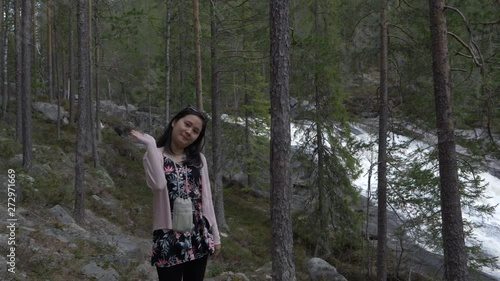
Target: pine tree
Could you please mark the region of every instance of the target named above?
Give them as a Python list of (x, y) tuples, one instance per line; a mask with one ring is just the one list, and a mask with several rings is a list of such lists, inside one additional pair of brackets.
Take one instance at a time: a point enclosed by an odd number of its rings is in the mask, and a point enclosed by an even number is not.
[(441, 207), (443, 244), (444, 252), (445, 280), (462, 281), (467, 280), (467, 263), (459, 188), (456, 149), (451, 108), (452, 96), (450, 81), (450, 68), (448, 54), (448, 47), (446, 17), (444, 13), (445, 0), (429, 0), (430, 12), (430, 26), (432, 42), (433, 74), (436, 109), (436, 116), (438, 136), (439, 164)]
[(290, 150), (290, 104), (289, 100), (290, 66), (290, 40), (289, 29), (290, 5), (289, 1), (272, 0), (270, 4), (271, 74), (270, 84), (271, 100), (271, 181), (272, 261), (273, 280), (284, 281), (295, 281), (296, 279), (293, 255), (293, 241), (291, 213)]

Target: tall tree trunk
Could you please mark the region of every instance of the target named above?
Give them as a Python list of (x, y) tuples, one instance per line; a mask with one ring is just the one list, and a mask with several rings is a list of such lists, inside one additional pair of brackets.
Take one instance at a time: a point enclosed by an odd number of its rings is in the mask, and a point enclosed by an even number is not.
[(125, 89), (125, 83), (122, 81), (120, 81), (121, 87), (121, 92), (124, 104), (126, 111), (126, 117), (128, 120), (129, 116), (128, 100), (127, 95)]
[(211, 70), (212, 74), (211, 78), (212, 86), (212, 145), (213, 163), (212, 168), (213, 172), (214, 188), (215, 192), (214, 201), (216, 217), (219, 228), (227, 230), (228, 226), (225, 218), (224, 201), (224, 192), (222, 183), (221, 164), (221, 122), (220, 101), (219, 56), (217, 43), (218, 31), (218, 25), (216, 11), (217, 0), (211, 0), (211, 51)]
[(371, 243), (369, 237), (370, 212), (371, 196), (371, 182), (373, 170), (374, 165), (371, 156), (370, 161), (370, 167), (368, 173), (367, 189), (366, 200), (366, 216), (365, 229), (364, 234), (365, 232), (366, 237), (363, 237), (363, 241), (366, 242), (367, 245), (365, 254), (364, 250), (362, 255), (367, 259), (366, 267), (367, 269), (367, 274), (370, 281), (372, 278), (372, 269), (371, 248)]
[[(186, 72), (185, 68), (186, 68), (185, 39), (186, 34), (185, 30), (181, 30), (179, 33), (179, 76), (180, 90), (179, 105), (183, 107), (184, 101), (184, 97), (186, 94)], [(183, 29), (187, 24), (184, 18), (185, 9), (184, 5), (184, 1), (180, 1), (178, 6), (179, 20), (179, 26)]]
[[(58, 47), (58, 38), (57, 34), (58, 34), (56, 26), (52, 24), (53, 30), (53, 49), (55, 53), (53, 57), (54, 74), (53, 81), (54, 86), (53, 88), (56, 92), (55, 91), (56, 96), (58, 109), (57, 110), (57, 137), (60, 141), (61, 133), (61, 103), (61, 99), (60, 86), (61, 88), (60, 78), (61, 76), (59, 68), (58, 53), (57, 51)], [(53, 22), (56, 22), (57, 20), (56, 16), (53, 13)]]
[(94, 6), (95, 23), (94, 28), (95, 28), (94, 39), (95, 46), (94, 49), (94, 71), (95, 97), (96, 106), (95, 121), (95, 133), (96, 131), (95, 141), (100, 144), (102, 137), (100, 117), (100, 100), (99, 77), (99, 63), (100, 41), (99, 37), (100, 35), (99, 22), (98, 3), (96, 2)]
[[(62, 61), (60, 61), (61, 54), (63, 53), (63, 48), (59, 47), (59, 41), (60, 35), (58, 31), (57, 27), (54, 23), (53, 28), (53, 46), (54, 54), (53, 58), (54, 62), (53, 61), (54, 69), (54, 88), (56, 97), (55, 98), (57, 99), (60, 93), (62, 85), (61, 80), (60, 80), (62, 76)], [(57, 15), (56, 13), (53, 17), (53, 22), (56, 23), (57, 21)]]
[(78, 122), (77, 137), (76, 154), (75, 177), (75, 207), (74, 212), (75, 218), (78, 223), (84, 223), (85, 219), (85, 186), (84, 182), (85, 166), (85, 157), (90, 148), (91, 142), (88, 137), (93, 135), (90, 127), (91, 119), (89, 115), (90, 99), (90, 90), (89, 86), (90, 66), (89, 55), (90, 51), (89, 46), (89, 33), (88, 0), (78, 0), (77, 5), (78, 35), (78, 69), (79, 77)]
[(148, 121), (148, 125), (149, 131), (152, 131), (152, 98), (151, 91), (148, 90)]
[(387, 104), (388, 88), (387, 84), (388, 80), (388, 41), (387, 18), (387, 0), (380, 0), (380, 82), (379, 113), (378, 170), (378, 181), (377, 196), (378, 200), (377, 243), (377, 281), (383, 281), (387, 280), (387, 137), (388, 111)]
[(54, 98), (54, 81), (53, 60), (53, 53), (54, 55), (53, 47), (53, 33), (54, 35), (53, 28), (53, 16), (54, 6), (52, 0), (48, 0), (47, 5), (47, 51), (48, 81), (48, 93), (50, 102), (52, 102)]
[(22, 144), (23, 128), (23, 85), (23, 55), (22, 50), (23, 46), (22, 41), (23, 43), (23, 19), (21, 16), (21, 0), (14, 0), (15, 26), (15, 65), (16, 73), (15, 71), (16, 91), (16, 141)]
[(68, 99), (67, 90), (67, 85), (66, 81), (67, 77), (66, 64), (66, 46), (63, 41), (62, 43), (61, 37), (57, 37), (59, 38), (58, 42), (61, 42), (61, 56), (60, 54), (61, 62), (61, 70), (58, 81), (59, 85), (59, 88), (62, 93), (62, 100), (66, 100)]
[(4, 26), (4, 9), (5, 5), (4, 0), (0, 0), (0, 95), (2, 98), (2, 108), (1, 117), (5, 120), (7, 112), (8, 98), (7, 92), (4, 89), (3, 85), (8, 82), (3, 78), (5, 77), (4, 72), (4, 66), (8, 62), (4, 58), (4, 52), (5, 50), (4, 45), (4, 41), (7, 37), (7, 30)]
[(75, 99), (74, 64), (74, 29), (73, 24), (74, 6), (73, 2), (69, 2), (69, 7), (69, 46), (68, 58), (69, 64), (69, 101), (70, 105), (69, 110), (69, 119), (70, 124), (74, 124), (75, 118)]
[[(42, 63), (40, 61), (40, 55), (38, 55), (38, 51), (37, 50), (34, 46), (39, 46), (37, 45), (42, 43), (41, 42), (37, 42), (36, 39), (37, 30), (36, 19), (36, 0), (30, 0), (32, 1), (31, 8), (32, 6), (31, 13), (31, 24), (32, 26), (31, 41), (33, 45), (31, 55), (31, 59), (32, 69), (39, 69), (41, 72), (42, 70), (38, 68), (41, 68)], [(40, 91), (38, 92), (33, 92), (35, 99), (40, 92)], [(28, 0), (23, 0), (26, 1), (30, 1)], [(37, 59), (38, 57), (38, 61), (37, 63)]]
[(447, 26), (444, 12), (445, 6), (445, 0), (429, 0), (430, 12), (430, 24), (432, 44), (433, 73), (438, 139), (440, 186), (442, 225), (445, 271), (445, 280), (452, 281), (467, 281), (467, 264), (459, 188), (456, 151), (454, 135), (454, 127), (452, 117), (452, 103), (450, 83), (450, 67), (448, 53)]
[(196, 63), (195, 69), (196, 73), (195, 72), (196, 82), (196, 104), (199, 109), (203, 111), (202, 90), (202, 75), (201, 52), (201, 31), (199, 19), (199, 0), (193, 0), (194, 27), (194, 39)]
[(93, 81), (92, 72), (93, 74), (93, 56), (91, 50), (92, 50), (93, 34), (92, 36), (93, 22), (93, 0), (88, 0), (88, 22), (89, 26), (88, 31), (88, 43), (89, 47), (88, 58), (89, 71), (88, 78), (88, 87), (89, 91), (88, 100), (89, 119), (90, 141), (92, 154), (93, 166), (97, 167), (99, 162), (98, 157), (97, 144), (96, 135), (95, 116), (97, 116), (93, 113), (92, 100), (92, 95), (93, 83), (98, 83), (95, 81)]
[(272, 262), (273, 280), (282, 281), (296, 281), (293, 253), (293, 242), (291, 212), (291, 182), (290, 165), (291, 151), (290, 112), (289, 90), (290, 78), (290, 36), (289, 32), (290, 20), (290, 4), (288, 0), (270, 0), (270, 40), (271, 44), (270, 55), (270, 66), (271, 71), (270, 80), (271, 112), (271, 197), (272, 243)]
[(237, 71), (233, 71), (233, 107), (236, 109), (240, 108), (239, 107), (239, 88), (237, 76)]
[(31, 41), (33, 29), (33, 22), (31, 17), (33, 8), (31, 1), (24, 1), (22, 13), (23, 21), (23, 33), (25, 37), (22, 43), (23, 61), (23, 79), (22, 83), (23, 101), (23, 119), (22, 117), (23, 125), (23, 168), (26, 170), (30, 170), (32, 166), (32, 108), (31, 89), (32, 67), (32, 59), (33, 45)]
[[(5, 11), (4, 31), (5, 29), (4, 38), (4, 47), (3, 58), (4, 62), (3, 71), (3, 81), (6, 81), (2, 85), (3, 89), (2, 90), (6, 97), (8, 102), (10, 101), (11, 92), (9, 85), (9, 65), (8, 61), (9, 57), (9, 44), (10, 32), (9, 32), (12, 22), (10, 18), (12, 10), (11, 1), (7, 1), (5, 5)], [(6, 108), (8, 107), (8, 103), (6, 103)]]
[(170, 55), (170, 50), (171, 28), (171, 14), (172, 4), (171, 0), (166, 0), (166, 35), (165, 50), (166, 66), (165, 73), (166, 71), (165, 84), (165, 124), (169, 124), (170, 114), (170, 101), (171, 97), (170, 88), (170, 76), (171, 72)]
[(112, 100), (112, 90), (111, 83), (109, 77), (106, 78), (107, 82), (107, 94), (108, 92), (107, 98), (110, 100)]
[[(319, 256), (321, 251), (328, 253), (330, 252), (328, 240), (328, 236), (325, 232), (323, 228), (329, 224), (327, 219), (329, 215), (327, 210), (329, 209), (327, 205), (326, 195), (327, 191), (325, 187), (324, 179), (325, 175), (324, 159), (325, 151), (323, 136), (323, 127), (322, 106), (323, 102), (322, 97), (322, 90), (324, 90), (319, 79), (319, 73), (314, 73), (313, 85), (314, 89), (316, 112), (315, 110), (316, 133), (317, 161), (317, 178), (318, 200), (318, 214), (319, 220), (317, 230), (318, 240), (317, 238), (314, 254)], [(320, 16), (318, 13), (319, 7), (318, 0), (315, 0), (313, 4), (314, 17), (313, 30), (315, 36), (319, 38), (319, 24)], [(315, 53), (314, 58), (317, 63), (320, 59), (319, 54)]]
[[(252, 131), (250, 127), (251, 114), (250, 111), (251, 98), (245, 86), (242, 87), (244, 113), (245, 127), (245, 132), (244, 130), (245, 138), (245, 153), (243, 154), (245, 157), (245, 163), (247, 178), (247, 186), (251, 188), (254, 186), (254, 182), (252, 172), (251, 157), (252, 159), (252, 148), (251, 139)], [(248, 76), (245, 70), (243, 76), (243, 85), (248, 85)], [(245, 45), (245, 43), (242, 44)]]

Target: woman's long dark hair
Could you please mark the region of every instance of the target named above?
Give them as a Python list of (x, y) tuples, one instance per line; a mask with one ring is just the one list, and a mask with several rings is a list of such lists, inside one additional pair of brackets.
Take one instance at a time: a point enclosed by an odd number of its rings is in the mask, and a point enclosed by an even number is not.
[(201, 129), (200, 133), (198, 137), (192, 144), (185, 148), (186, 157), (183, 163), (185, 165), (192, 165), (202, 167), (202, 163), (200, 155), (204, 145), (204, 137), (206, 129), (206, 125), (208, 121), (207, 116), (202, 112), (193, 106), (189, 106), (179, 112), (173, 117), (160, 137), (157, 142), (157, 147), (163, 147), (168, 152), (173, 154), (171, 147), (172, 133), (172, 124), (185, 116), (190, 115), (194, 115), (198, 117), (203, 121), (203, 125)]

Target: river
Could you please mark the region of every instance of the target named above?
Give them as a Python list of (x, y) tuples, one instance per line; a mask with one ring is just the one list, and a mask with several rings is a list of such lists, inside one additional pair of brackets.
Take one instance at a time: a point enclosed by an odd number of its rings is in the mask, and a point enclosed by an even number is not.
[[(497, 206), (492, 217), (484, 218), (469, 216), (464, 212), (463, 217), (475, 222), (483, 222), (484, 227), (473, 230), (477, 240), (483, 242), (482, 246), (482, 250), (486, 253), (492, 256), (500, 257), (500, 178), (496, 177), (487, 171), (480, 173), (481, 177), (487, 185), (485, 196), (480, 203), (487, 203), (493, 206)], [(366, 195), (368, 180), (366, 170), (367, 172), (372, 162), (377, 156), (377, 147), (372, 147), (358, 153), (358, 158), (361, 163), (363, 171), (362, 176), (354, 182)], [(356, 138), (367, 143), (378, 136), (371, 135), (363, 129), (364, 126), (354, 126), (356, 134)], [(401, 151), (399, 155), (406, 155), (418, 148), (429, 147), (429, 143), (422, 141), (413, 141), (406, 149), (406, 151)], [(483, 268), (484, 272), (500, 280), (500, 269)], [(397, 144), (409, 140), (406, 137), (398, 135), (391, 135), (391, 140)], [(377, 181), (375, 169), (372, 175), (372, 190)], [(463, 148), (458, 147), (457, 150), (464, 152)], [(425, 139), (429, 140), (429, 136)]]

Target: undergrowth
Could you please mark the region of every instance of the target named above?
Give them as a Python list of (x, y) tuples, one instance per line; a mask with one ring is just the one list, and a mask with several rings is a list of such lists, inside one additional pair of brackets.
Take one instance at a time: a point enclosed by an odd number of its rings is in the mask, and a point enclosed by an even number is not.
[[(116, 224), (128, 233), (146, 239), (150, 239), (152, 220), (152, 193), (146, 185), (142, 159), (144, 149), (133, 143), (131, 139), (118, 136), (111, 127), (103, 130), (102, 139), (98, 146), (99, 156), (99, 166), (94, 168), (91, 161), (86, 161), (87, 207), (100, 216)], [(74, 204), (74, 166), (76, 137), (76, 125), (62, 125), (60, 138), (54, 124), (35, 119), (33, 121), (34, 165), (38, 167), (35, 173), (26, 173), (19, 158), (22, 153), (22, 146), (14, 140), (15, 131), (9, 122), (0, 122), (0, 158), (8, 161), (0, 161), (2, 168), (15, 168), (20, 176), (24, 197), (22, 203), (24, 209), (44, 207), (48, 209), (58, 204), (71, 208)], [(264, 278), (263, 274), (271, 275), (271, 234), (270, 205), (269, 199), (252, 197), (246, 188), (229, 187), (224, 190), (226, 220), (229, 227), (228, 237), (222, 237), (222, 252), (218, 259), (210, 261), (207, 270), (207, 276), (217, 276), (224, 272), (243, 272), (253, 280)], [(361, 240), (356, 234), (351, 237), (337, 238), (331, 241), (333, 252), (328, 256), (322, 257), (337, 268), (349, 281), (364, 280), (375, 280), (375, 276), (368, 277), (363, 264), (369, 255), (373, 266), (375, 251), (372, 247), (368, 256), (366, 248), (355, 242)], [(307, 262), (313, 256), (315, 241), (303, 224), (294, 220), (294, 256), (297, 280), (308, 280)], [(77, 260), (89, 258), (104, 251), (98, 245), (78, 241), (78, 247), (72, 252)], [(57, 273), (56, 267), (46, 261), (32, 267), (42, 278)], [(118, 203), (120, 212), (111, 212), (106, 206), (91, 199), (94, 194), (105, 200), (112, 199)], [(416, 278), (411, 280), (426, 280)]]

